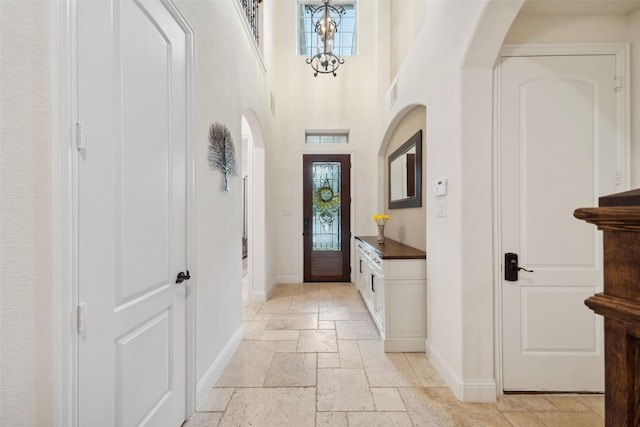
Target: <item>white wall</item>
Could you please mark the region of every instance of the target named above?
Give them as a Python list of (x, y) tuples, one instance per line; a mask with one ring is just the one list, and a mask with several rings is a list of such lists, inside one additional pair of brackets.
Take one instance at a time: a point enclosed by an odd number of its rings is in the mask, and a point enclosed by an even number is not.
[(428, 1), (426, 0), (391, 0), (390, 5), (390, 75), (392, 80), (396, 75), (424, 22)]
[[(428, 216), (427, 223), (428, 340), (427, 349), (429, 357), (458, 398), (465, 400), (494, 400), (496, 395), (493, 344), (492, 174), (492, 68), (504, 37), (522, 2), (484, 1), (433, 2), (428, 2), (425, 22), (397, 76), (398, 99), (390, 109), (387, 104), (383, 109), (378, 141), (385, 141), (397, 115), (408, 106), (422, 104), (426, 106), (427, 124), (425, 139), (427, 153), (426, 176)], [(448, 193), (442, 200), (446, 203), (447, 217), (439, 218), (435, 215), (431, 182), (437, 178), (448, 178)]]
[(52, 124), (51, 41), (51, 3), (38, 1), (1, 1), (0, 6), (0, 229), (0, 378), (0, 426), (51, 426), (53, 418), (53, 318), (52, 313), (53, 289)]
[[(378, 211), (377, 155), (375, 133), (375, 114), (388, 83), (388, 37), (379, 37), (378, 28), (388, 32), (388, 15), (380, 16), (378, 7), (389, 7), (385, 2), (358, 2), (358, 55), (345, 57), (345, 64), (338, 69), (337, 76), (323, 75), (314, 78), (312, 68), (305, 63), (305, 57), (296, 55), (296, 1), (275, 1), (278, 24), (274, 42), (278, 47), (272, 72), (276, 75), (274, 90), (276, 103), (275, 114), (276, 124), (272, 150), (267, 152), (267, 167), (274, 175), (274, 181), (268, 185), (276, 191), (277, 219), (273, 225), (277, 225), (278, 265), (278, 279), (283, 282), (300, 282), (302, 278), (302, 151), (307, 150), (327, 151), (338, 150), (352, 150), (352, 181), (354, 189), (352, 211), (355, 227), (352, 235), (375, 234), (375, 225), (370, 216)], [(305, 129), (350, 129), (349, 142), (346, 146), (305, 146)]]
[(270, 114), (268, 110), (269, 89), (266, 75), (252, 49), (233, 1), (194, 2), (180, 1), (176, 4), (196, 33), (196, 76), (197, 178), (197, 222), (198, 232), (196, 340), (197, 344), (196, 364), (199, 383), (199, 399), (204, 395), (214, 379), (225, 350), (240, 327), (242, 319), (241, 266), (242, 198), (242, 177), (230, 178), (231, 192), (222, 192), (222, 175), (217, 171), (210, 170), (207, 159), (208, 131), (210, 124), (216, 121), (227, 125), (231, 132), (239, 159), (241, 155), (242, 116), (249, 109), (254, 112), (262, 127), (266, 150), (270, 150)]
[[(394, 129), (385, 152), (383, 163), (384, 168), (383, 201), (385, 212), (391, 216), (385, 227), (385, 236), (422, 250), (426, 250), (426, 213), (428, 209), (427, 203), (427, 187), (424, 181), (426, 160), (427, 155), (424, 140), (426, 129), (426, 111), (424, 106), (418, 106), (407, 113)], [(419, 130), (423, 130), (422, 147), (422, 206), (413, 208), (388, 209), (388, 177), (389, 173), (388, 166), (388, 157)]]

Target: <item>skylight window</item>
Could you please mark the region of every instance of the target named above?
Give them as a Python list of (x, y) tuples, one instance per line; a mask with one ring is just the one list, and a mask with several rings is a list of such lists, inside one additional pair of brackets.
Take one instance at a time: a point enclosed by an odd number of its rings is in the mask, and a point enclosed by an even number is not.
[[(347, 3), (331, 2), (335, 5), (342, 5), (345, 9), (345, 13), (342, 17), (340, 25), (336, 33), (333, 48), (334, 53), (339, 57), (356, 55), (356, 34), (355, 27), (356, 23), (355, 14), (356, 12), (355, 3)], [(299, 47), (299, 54), (311, 57), (317, 53), (319, 40), (314, 27), (315, 24), (308, 10), (312, 7), (317, 7), (320, 3), (304, 2), (306, 3), (299, 3), (298, 11)]]

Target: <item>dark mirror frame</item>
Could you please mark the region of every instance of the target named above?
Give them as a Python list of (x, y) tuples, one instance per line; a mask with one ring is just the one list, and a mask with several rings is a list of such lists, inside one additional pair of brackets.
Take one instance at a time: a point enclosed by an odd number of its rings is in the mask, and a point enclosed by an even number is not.
[[(394, 209), (420, 207), (422, 206), (422, 130), (420, 130), (410, 138), (400, 147), (391, 154), (388, 159), (388, 209)], [(397, 200), (391, 200), (391, 163), (411, 149), (414, 145), (416, 149), (415, 180), (415, 196)]]

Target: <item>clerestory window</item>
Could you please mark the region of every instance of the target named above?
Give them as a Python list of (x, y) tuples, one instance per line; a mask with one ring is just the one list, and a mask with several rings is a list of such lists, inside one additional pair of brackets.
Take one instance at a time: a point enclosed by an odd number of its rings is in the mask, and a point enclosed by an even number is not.
[[(340, 25), (336, 33), (333, 48), (334, 53), (339, 57), (356, 55), (356, 10), (355, 3), (331, 2), (335, 5), (341, 5), (345, 8), (345, 13), (342, 17)], [(298, 28), (299, 48), (298, 53), (309, 57), (318, 53), (318, 38), (315, 32), (315, 25), (309, 12), (311, 8), (319, 6), (321, 2), (306, 2), (299, 3), (298, 12)]]

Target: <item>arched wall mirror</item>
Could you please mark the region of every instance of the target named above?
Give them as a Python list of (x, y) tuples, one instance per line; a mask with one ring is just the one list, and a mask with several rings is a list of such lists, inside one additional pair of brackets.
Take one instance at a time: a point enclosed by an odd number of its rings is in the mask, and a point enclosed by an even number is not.
[(389, 209), (422, 207), (422, 130), (420, 130), (389, 156), (388, 161), (388, 179)]

